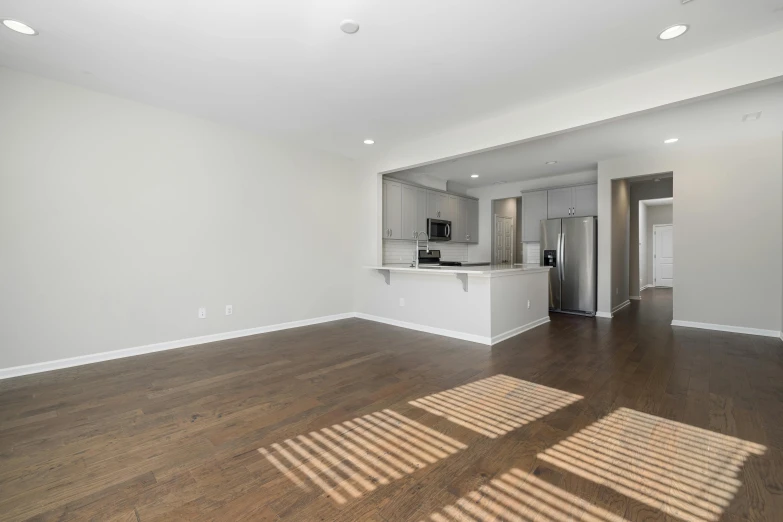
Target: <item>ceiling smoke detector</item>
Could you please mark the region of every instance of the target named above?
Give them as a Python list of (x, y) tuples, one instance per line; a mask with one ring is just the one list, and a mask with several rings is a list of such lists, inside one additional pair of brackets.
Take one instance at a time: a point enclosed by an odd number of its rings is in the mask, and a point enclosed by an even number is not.
[(340, 24), (340, 28), (344, 33), (349, 34), (354, 34), (359, 31), (359, 26), (358, 22), (350, 19), (345, 19)]
[(759, 120), (762, 114), (762, 112), (761, 111), (753, 113), (745, 114), (742, 119), (743, 122)]

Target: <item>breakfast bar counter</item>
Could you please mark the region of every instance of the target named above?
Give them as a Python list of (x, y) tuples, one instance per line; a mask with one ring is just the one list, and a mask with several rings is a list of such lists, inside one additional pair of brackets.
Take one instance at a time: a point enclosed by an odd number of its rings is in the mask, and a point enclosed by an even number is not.
[(500, 342), (549, 321), (549, 268), (536, 265), (432, 266), (414, 268), (408, 264), (388, 264), (364, 267), (378, 275), (368, 281), (376, 298), (368, 303), (370, 313), (357, 314), (367, 319), (490, 345)]

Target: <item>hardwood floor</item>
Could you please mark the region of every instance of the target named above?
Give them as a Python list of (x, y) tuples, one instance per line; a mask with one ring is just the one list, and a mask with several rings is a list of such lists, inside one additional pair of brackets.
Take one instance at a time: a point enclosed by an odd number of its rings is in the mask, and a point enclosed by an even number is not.
[(780, 340), (671, 327), (671, 290), (650, 289), (611, 321), (553, 314), (552, 322), (490, 348), (475, 344), (354, 319), (0, 381), (0, 520), (159, 520), (292, 520), (402, 521), (575, 520), (610, 522), (624, 520), (783, 520), (783, 344)]

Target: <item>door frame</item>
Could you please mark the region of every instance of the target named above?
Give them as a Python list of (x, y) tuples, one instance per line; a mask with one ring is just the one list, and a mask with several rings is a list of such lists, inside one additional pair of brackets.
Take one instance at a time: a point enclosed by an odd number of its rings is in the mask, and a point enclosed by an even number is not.
[[(654, 224), (653, 227), (653, 283), (653, 287), (657, 288), (657, 246), (656, 237), (657, 239), (656, 229), (660, 227), (672, 227), (672, 235), (673, 233), (673, 223), (667, 224)], [(660, 288), (673, 288), (673, 283), (671, 287), (666, 286)]]

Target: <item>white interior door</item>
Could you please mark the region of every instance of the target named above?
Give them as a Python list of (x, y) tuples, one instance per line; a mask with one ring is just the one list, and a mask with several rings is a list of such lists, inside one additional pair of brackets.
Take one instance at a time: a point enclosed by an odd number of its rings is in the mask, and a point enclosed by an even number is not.
[(510, 264), (514, 262), (514, 218), (495, 215), (495, 225), (494, 229), (495, 243), (495, 247), (493, 258), (493, 264)]
[(653, 229), (654, 237), (654, 285), (660, 287), (673, 287), (673, 271), (674, 267), (673, 254), (673, 225), (654, 225)]

